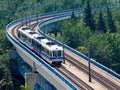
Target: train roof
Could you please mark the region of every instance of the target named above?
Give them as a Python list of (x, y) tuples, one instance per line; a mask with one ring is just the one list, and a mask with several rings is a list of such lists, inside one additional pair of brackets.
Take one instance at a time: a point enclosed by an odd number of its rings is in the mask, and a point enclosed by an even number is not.
[(39, 35), (34, 36), (34, 38), (38, 40), (39, 41), (41, 41), (41, 39), (45, 39), (45, 37), (39, 34)]
[(63, 47), (56, 45), (51, 45), (50, 48), (50, 50), (54, 51), (52, 50), (56, 51), (60, 51), (58, 50), (62, 51), (63, 49)]
[(34, 39), (37, 43), (41, 44), (41, 40), (44, 39), (45, 39), (45, 37), (39, 34), (35, 34), (37, 35), (34, 35)]
[(29, 30), (31, 29), (28, 27), (24, 27), (26, 26), (19, 28), (19, 30), (24, 30), (22, 31)]
[(47, 39), (45, 39), (41, 40), (41, 42), (42, 46), (51, 51), (57, 51), (62, 50), (64, 49), (60, 46), (54, 43), (54, 42)]
[(37, 33), (38, 32), (31, 31), (31, 29), (26, 27), (23, 27), (19, 29), (19, 31), (26, 35), (32, 39), (33, 39), (43, 46), (45, 48), (49, 50), (50, 51), (57, 51), (62, 50), (64, 49), (60, 46), (54, 43), (54, 42), (47, 39), (43, 36)]
[(35, 41), (36, 41), (40, 44), (45, 48), (50, 51), (54, 51), (63, 50), (63, 48), (62, 47), (57, 45), (52, 41), (45, 38), (44, 36), (40, 35), (36, 35), (35, 37), (34, 35)]
[(57, 45), (52, 41), (47, 39), (43, 36), (41, 35), (36, 36), (34, 37), (37, 42), (39, 43), (45, 48), (51, 51), (52, 51), (55, 50), (53, 51), (63, 50), (63, 48), (62, 47)]
[(19, 29), (19, 31), (31, 38), (33, 38), (37, 36), (38, 36), (40, 35), (36, 32), (32, 31), (29, 29), (23, 29), (25, 30)]

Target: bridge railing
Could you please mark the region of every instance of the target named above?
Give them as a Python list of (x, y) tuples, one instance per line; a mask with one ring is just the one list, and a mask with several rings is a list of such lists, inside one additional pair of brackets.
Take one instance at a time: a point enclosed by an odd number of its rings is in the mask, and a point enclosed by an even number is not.
[[(60, 20), (70, 18), (70, 13), (66, 15), (58, 16), (54, 17), (47, 20), (43, 21), (38, 24), (39, 29), (38, 29), (41, 34), (44, 35), (49, 39), (55, 42), (60, 45), (64, 45), (62, 43), (52, 38), (47, 35), (45, 35), (41, 29), (42, 26), (43, 28), (43, 26), (48, 24), (54, 21), (58, 20)], [(103, 65), (99, 63), (92, 59), (91, 58), (91, 63), (102, 70), (106, 72), (110, 75), (114, 77), (115, 77), (120, 80), (120, 75), (119, 74), (115, 72)], [(67, 49), (80, 57), (84, 58), (83, 59), (88, 61), (88, 57), (85, 55), (81, 53), (70, 47), (66, 45), (64, 47)], [(78, 14), (80, 14), (79, 12)], [(65, 17), (66, 17), (67, 18), (65, 18)], [(61, 18), (62, 19), (60, 19), (60, 18)], [(55, 19), (56, 19), (57, 20), (55, 20)]]
[[(109, 74), (119, 79), (120, 79), (120, 75), (104, 66), (97, 62), (93, 60), (91, 60), (91, 63), (96, 66), (103, 70)], [(58, 73), (48, 65), (39, 58), (37, 59), (44, 65), (57, 76), (62, 80), (69, 86), (73, 88), (73, 90), (77, 90), (73, 85), (64, 78)], [(71, 16), (69, 15), (63, 15), (61, 16), (57, 16), (56, 18), (56, 16), (45, 21), (40, 22), (38, 26), (40, 27), (39, 30), (41, 34), (41, 31), (43, 35), (44, 33), (40, 30), (41, 26), (43, 26), (47, 24), (49, 23), (47, 22), (53, 22), (51, 21), (55, 19), (60, 20), (59, 18), (61, 18), (62, 21), (62, 18), (66, 17), (67, 18)], [(66, 45), (65, 44), (65, 48), (69, 50), (80, 57), (85, 58), (83, 59), (88, 60), (87, 56), (86, 56), (83, 54), (77, 51)], [(25, 21), (26, 18), (22, 18), (24, 19), (20, 19), (14, 21), (7, 25), (6, 30), (7, 30), (12, 26), (17, 23), (21, 23), (22, 20)], [(10, 38), (19, 45), (23, 48), (23, 44), (22, 46), (19, 42), (17, 42), (8, 32), (6, 33), (9, 37)], [(52, 40), (59, 44), (60, 45), (64, 45), (62, 43), (46, 35), (46, 37), (47, 37)], [(54, 13), (48, 13), (46, 14), (39, 14), (39, 17), (44, 17), (45, 16), (46, 17)], [(36, 15), (32, 16), (28, 17), (31, 19), (37, 18), (36, 17)], [(26, 49), (27, 51), (28, 52), (32, 54), (30, 55), (34, 55), (33, 56), (35, 55), (31, 53), (32, 52)], [(59, 12), (60, 13), (61, 13), (65, 12), (65, 11), (61, 12), (63, 11)], [(70, 12), (70, 10), (66, 11), (67, 12)], [(36, 55), (35, 57), (37, 58)], [(55, 14), (57, 14), (56, 12)]]
[[(12, 39), (14, 38), (10, 36), (8, 32), (7, 35), (7, 36), (13, 40), (14, 42), (25, 50), (26, 50), (26, 52), (30, 53), (35, 59), (36, 57), (36, 61), (37, 60), (44, 66), (49, 70), (55, 75), (59, 78), (64, 82), (66, 82), (64, 83), (73, 89), (73, 90), (77, 90), (77, 88), (73, 86), (75, 85), (72, 84), (59, 73), (48, 64), (43, 60), (31, 51), (19, 42), (14, 39)], [(21, 70), (22, 70), (22, 69), (21, 68)], [(23, 70), (23, 72), (24, 72), (24, 71)]]
[[(18, 45), (22, 48), (27, 52), (30, 54), (35, 58), (37, 59), (35, 60), (37, 60), (43, 65), (47, 68), (49, 69), (47, 70), (49, 70), (55, 75), (63, 81), (63, 82), (74, 90), (76, 90), (78, 89), (65, 78), (59, 73), (48, 64), (43, 60), (31, 51), (19, 42), (11, 35), (8, 33), (9, 28), (18, 23), (21, 23), (22, 20), (25, 21), (26, 18), (23, 18), (23, 19), (19, 19), (12, 22), (7, 25), (6, 30), (6, 34), (8, 38), (9, 38)], [(36, 18), (36, 15), (29, 17), (31, 19)], [(51, 15), (49, 14), (43, 14), (46, 15), (45, 18), (47, 15)], [(61, 12), (60, 11), (60, 13), (61, 13)]]

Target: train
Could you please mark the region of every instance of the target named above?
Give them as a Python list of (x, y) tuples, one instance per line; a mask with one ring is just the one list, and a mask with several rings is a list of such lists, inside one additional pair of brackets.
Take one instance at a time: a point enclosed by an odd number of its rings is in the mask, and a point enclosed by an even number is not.
[(48, 63), (53, 66), (60, 66), (64, 59), (63, 47), (54, 43), (54, 42), (46, 38), (44, 38), (46, 37), (42, 35), (37, 33), (37, 32), (32, 31), (30, 28), (26, 27), (22, 27), (20, 28), (19, 28), (17, 32), (19, 41), (30, 49), (36, 54), (39, 56)]

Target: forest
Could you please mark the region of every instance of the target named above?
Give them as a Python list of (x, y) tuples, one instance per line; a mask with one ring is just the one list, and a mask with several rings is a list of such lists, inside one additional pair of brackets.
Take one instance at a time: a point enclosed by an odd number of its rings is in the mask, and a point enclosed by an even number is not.
[[(24, 17), (26, 17), (37, 14), (38, 13), (40, 14), (50, 12), (62, 10), (72, 9), (77, 8), (83, 11), (83, 15), (81, 16), (80, 14), (77, 18), (74, 14), (74, 10), (71, 15), (71, 19), (58, 22), (54, 23), (54, 26), (55, 32), (53, 32), (47, 33), (51, 36), (61, 41), (62, 36), (60, 32), (64, 33), (64, 38), (65, 44), (87, 55), (87, 47), (90, 46), (90, 57), (104, 65), (110, 68), (116, 72), (120, 74), (120, 68), (119, 70), (120, 64), (120, 35), (120, 0), (91, 0), (88, 2), (89, 0), (49, 0), (49, 3), (48, 0), (1, 0), (0, 3), (0, 55), (0, 82), (3, 81), (0, 84), (0, 88), (1, 90), (5, 90), (9, 88), (9, 90), (12, 90), (14, 86), (15, 90), (21, 90), (20, 87), (21, 83), (20, 82), (16, 82), (12, 79), (14, 78), (12, 66), (17, 61), (15, 60), (10, 60), (7, 53), (7, 50), (12, 49), (14, 48), (10, 42), (8, 40), (6, 36), (5, 31), (7, 24), (14, 20)], [(112, 8), (107, 8), (110, 6), (114, 6), (114, 5), (118, 7)], [(15, 89), (14, 85), (15, 86), (17, 86)]]

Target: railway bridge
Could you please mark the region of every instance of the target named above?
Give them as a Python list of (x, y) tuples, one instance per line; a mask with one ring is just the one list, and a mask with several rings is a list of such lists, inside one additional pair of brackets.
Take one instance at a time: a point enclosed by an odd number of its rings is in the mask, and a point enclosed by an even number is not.
[[(73, 10), (76, 16), (77, 15), (81, 15), (82, 13), (80, 10), (76, 9), (75, 10), (71, 9), (72, 10), (55, 11), (57, 12), (45, 13), (40, 15), (36, 15), (30, 16), (26, 19), (26, 18), (19, 19), (12, 22), (7, 25), (6, 30), (6, 34), (9, 40), (15, 47), (17, 52), (20, 56), (19, 60), (18, 58), (18, 63), (19, 69), (21, 73), (25, 79), (26, 83), (30, 85), (34, 90), (42, 89), (43, 90), (87, 90), (87, 89), (90, 90), (99, 89), (95, 86), (97, 85), (101, 85), (100, 87), (111, 89), (115, 90), (120, 89), (120, 75), (95, 61), (91, 59), (92, 68), (94, 68), (91, 73), (93, 78), (96, 79), (92, 82), (95, 82), (96, 84), (91, 84), (90, 82), (86, 82), (86, 80), (82, 80), (82, 78), (80, 77), (84, 77), (88, 78), (86, 76), (82, 76), (79, 77), (76, 72), (74, 74), (74, 71), (80, 71), (77, 69), (81, 69), (79, 67), (80, 64), (82, 67), (82, 71), (80, 72), (85, 72), (83, 73), (88, 74), (87, 68), (88, 69), (87, 65), (88, 61), (88, 57), (77, 51), (73, 49), (66, 45), (64, 45), (65, 60), (66, 58), (67, 62), (65, 64), (61, 64), (63, 65), (59, 68), (53, 68), (42, 59), (29, 49), (21, 43), (19, 41), (17, 37), (17, 31), (20, 27), (28, 25), (26, 26), (29, 26), (34, 31), (46, 36), (46, 38), (47, 38), (53, 41), (59, 45), (63, 45), (64, 44), (48, 36), (40, 29), (51, 23), (62, 20), (69, 19), (71, 16)], [(101, 72), (102, 72), (102, 74), (98, 73)], [(98, 84), (96, 82), (99, 82), (99, 84)], [(107, 75), (108, 77), (108, 78), (106, 77)], [(77, 62), (72, 62), (75, 61)], [(103, 80), (100, 79), (102, 78)]]

